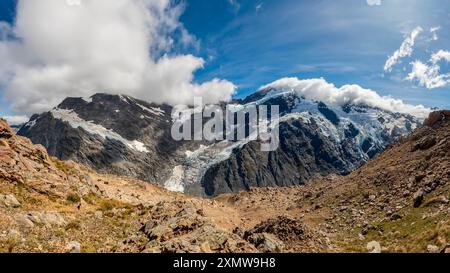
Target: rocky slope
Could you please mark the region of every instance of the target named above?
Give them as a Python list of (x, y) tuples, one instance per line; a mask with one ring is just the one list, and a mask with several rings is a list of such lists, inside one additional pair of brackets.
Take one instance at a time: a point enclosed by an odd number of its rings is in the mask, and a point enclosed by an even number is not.
[(72, 160), (87, 165), (100, 172), (128, 176), (156, 183), (172, 190), (199, 196), (214, 196), (219, 194), (247, 190), (251, 187), (288, 186), (303, 184), (310, 179), (331, 174), (346, 174), (363, 164), (401, 136), (407, 134), (419, 126), (423, 119), (409, 115), (391, 112), (361, 104), (348, 104), (341, 106), (334, 106), (302, 97), (295, 92), (268, 88), (259, 91), (242, 101), (233, 103), (237, 107), (268, 105), (280, 105), (280, 148), (273, 152), (262, 152), (258, 141), (241, 140), (234, 142), (225, 141), (215, 142), (174, 141), (170, 133), (173, 120), (171, 116), (172, 107), (165, 105), (155, 105), (126, 96), (97, 94), (88, 99), (68, 98), (52, 111), (35, 116), (19, 130), (18, 134), (28, 137), (35, 143), (44, 145), (51, 155), (63, 160)]
[(301, 186), (266, 188), (255, 188), (236, 194), (226, 194), (213, 199), (199, 199), (168, 191), (141, 181), (108, 175), (102, 175), (71, 162), (64, 162), (49, 157), (43, 147), (33, 145), (25, 138), (15, 136), (4, 121), (0, 121), (0, 251), (25, 252), (257, 252), (450, 252), (450, 153), (450, 112), (434, 112), (425, 122), (425, 126), (402, 138), (367, 164), (345, 177), (332, 175)]

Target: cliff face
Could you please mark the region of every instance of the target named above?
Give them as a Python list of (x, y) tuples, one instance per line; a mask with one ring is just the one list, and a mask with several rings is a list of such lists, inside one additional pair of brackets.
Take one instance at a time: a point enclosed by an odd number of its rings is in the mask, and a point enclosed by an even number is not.
[(56, 108), (49, 112), (33, 116), (30, 121), (19, 130), (18, 134), (29, 138), (35, 143), (39, 143), (46, 147), (50, 154), (62, 160), (72, 160), (86, 165), (100, 172), (127, 176), (153, 182), (163, 183), (170, 173), (177, 155), (177, 149), (184, 143), (176, 142), (170, 136), (171, 120), (171, 107), (164, 105), (154, 105), (128, 97), (118, 95), (96, 94), (87, 101), (81, 98), (69, 98), (65, 100)]
[(317, 102), (304, 99), (289, 93), (275, 96), (263, 91), (259, 96), (254, 95), (248, 98), (246, 102), (264, 105), (279, 105), (281, 114), (279, 129), (280, 133), (279, 137), (280, 143), (279, 148), (272, 152), (262, 152), (258, 141), (247, 142), (239, 148), (233, 150), (229, 158), (209, 167), (202, 178), (202, 184), (207, 195), (214, 195), (242, 190), (247, 190), (251, 187), (284, 186), (301, 185), (312, 179), (331, 174), (345, 175), (362, 165), (382, 151), (400, 137), (420, 126), (420, 120), (412, 116), (384, 111), (374, 108), (364, 106), (348, 105), (341, 107), (328, 106), (322, 102)]
[(5, 120), (0, 119), (0, 179), (9, 183), (19, 185), (24, 184), (38, 191), (43, 192), (49, 195), (61, 196), (68, 191), (70, 185), (69, 181), (70, 177), (58, 169), (54, 162), (50, 158), (45, 148), (41, 145), (33, 145), (30, 140), (24, 137), (16, 136), (14, 131), (8, 125)]
[(332, 173), (344, 175), (348, 173), (365, 162), (365, 158), (360, 155), (351, 141), (346, 141), (338, 143), (320, 133), (320, 129), (316, 123), (305, 123), (299, 120), (290, 120), (280, 125), (280, 147), (274, 152), (260, 152), (260, 145), (256, 142), (251, 142), (240, 149), (233, 152), (229, 159), (210, 168), (203, 178), (203, 185), (207, 194), (212, 195), (229, 192), (247, 190), (252, 187), (267, 187), (300, 185), (315, 177), (325, 176)]

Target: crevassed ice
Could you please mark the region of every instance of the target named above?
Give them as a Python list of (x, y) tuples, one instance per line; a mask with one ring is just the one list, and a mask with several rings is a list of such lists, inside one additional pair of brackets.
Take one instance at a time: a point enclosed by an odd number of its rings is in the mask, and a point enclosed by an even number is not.
[[(283, 92), (272, 92), (257, 101), (249, 103), (248, 105), (259, 105), (273, 98), (289, 95), (296, 95), (295, 104), (291, 112), (281, 117), (279, 121), (281, 123), (291, 119), (299, 119), (306, 123), (315, 122), (322, 134), (338, 143), (342, 141), (346, 138), (345, 133), (351, 122), (359, 131), (359, 135), (355, 139), (362, 157), (368, 159), (361, 147), (365, 139), (371, 138), (373, 142), (380, 145), (384, 144), (382, 137), (383, 132), (388, 132), (390, 135), (395, 128), (399, 128), (403, 133), (406, 133), (405, 125), (407, 121), (404, 117), (395, 117), (390, 112), (376, 109), (367, 109), (365, 113), (353, 112), (347, 113), (340, 107), (328, 105), (329, 109), (335, 112), (340, 120), (339, 125), (335, 125), (328, 120), (318, 109), (318, 102), (308, 99), (301, 98), (293, 91), (287, 91)], [(246, 139), (233, 143), (225, 140), (221, 142), (208, 146), (200, 146), (200, 148), (194, 151), (186, 151), (186, 157), (182, 163), (173, 170), (173, 176), (164, 184), (169, 190), (182, 191), (187, 184), (199, 182), (208, 168), (215, 164), (228, 159), (232, 153), (233, 149), (243, 146), (250, 141)], [(191, 108), (182, 110), (188, 115), (183, 115), (189, 117), (197, 110)], [(236, 110), (246, 107), (244, 105), (235, 105)], [(387, 121), (382, 123), (377, 119), (382, 118)], [(412, 130), (416, 127), (412, 122)]]
[(172, 175), (165, 183), (164, 186), (167, 190), (175, 192), (184, 192), (184, 185), (183, 181), (184, 175), (184, 171), (183, 166), (179, 165), (174, 167)]
[(56, 118), (69, 123), (73, 128), (81, 128), (88, 132), (92, 134), (98, 135), (105, 139), (113, 139), (121, 142), (130, 148), (139, 152), (143, 152), (147, 153), (148, 151), (143, 143), (136, 140), (132, 141), (126, 139), (117, 133), (102, 126), (94, 123), (91, 121), (87, 121), (79, 117), (77, 113), (72, 110), (60, 109), (57, 108), (51, 111), (52, 115)]

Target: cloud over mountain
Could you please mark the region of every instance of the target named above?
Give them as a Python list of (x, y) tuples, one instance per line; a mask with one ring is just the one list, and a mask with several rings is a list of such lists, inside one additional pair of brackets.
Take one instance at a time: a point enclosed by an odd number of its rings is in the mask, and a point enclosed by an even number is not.
[(283, 78), (260, 88), (274, 88), (281, 91), (295, 91), (299, 96), (303, 96), (309, 99), (320, 101), (333, 105), (340, 106), (347, 104), (366, 105), (372, 107), (376, 107), (388, 111), (410, 114), (422, 118), (427, 117), (431, 110), (421, 105), (416, 106), (407, 104), (400, 100), (385, 96), (381, 96), (372, 90), (363, 88), (357, 84), (345, 85), (339, 88), (323, 79), (324, 78), (313, 79)]
[[(196, 41), (178, 20), (183, 10), (183, 5), (175, 5), (169, 0), (104, 0), (74, 1), (54, 0), (18, 1), (16, 20), (14, 24), (0, 23), (0, 85), (5, 91), (5, 96), (15, 112), (28, 114), (45, 110), (55, 105), (67, 96), (88, 96), (96, 92), (122, 93), (154, 102), (175, 104), (184, 103), (192, 103), (192, 96), (202, 96), (205, 102), (214, 102), (230, 99), (236, 88), (230, 81), (216, 79), (202, 83), (194, 82), (194, 72), (204, 66), (204, 60), (192, 55), (173, 54), (171, 50), (178, 41), (185, 45)], [(179, 38), (175, 41), (174, 34)]]

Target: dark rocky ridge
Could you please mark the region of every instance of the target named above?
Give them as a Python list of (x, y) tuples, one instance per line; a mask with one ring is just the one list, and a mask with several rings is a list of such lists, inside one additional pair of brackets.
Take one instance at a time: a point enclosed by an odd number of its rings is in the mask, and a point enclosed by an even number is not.
[[(172, 108), (166, 105), (157, 105), (134, 99), (129, 97), (103, 94), (97, 94), (91, 97), (91, 101), (87, 101), (81, 98), (67, 98), (56, 109), (64, 109), (73, 111), (82, 119), (101, 126), (118, 134), (124, 138), (131, 141), (138, 140), (144, 144), (149, 153), (144, 153), (131, 149), (121, 142), (114, 139), (106, 138), (88, 132), (80, 127), (74, 128), (68, 123), (54, 117), (51, 111), (38, 115), (34, 115), (29, 122), (19, 130), (18, 134), (29, 138), (35, 143), (44, 145), (48, 150), (50, 154), (64, 160), (73, 160), (87, 165), (99, 171), (104, 172), (135, 177), (147, 181), (162, 183), (170, 173), (177, 149), (185, 143), (173, 141), (170, 135), (171, 121), (170, 115)], [(162, 110), (158, 114), (153, 114), (146, 110), (156, 107)]]
[(318, 132), (317, 124), (307, 124), (297, 120), (290, 120), (280, 125), (280, 147), (274, 152), (261, 152), (259, 143), (255, 141), (249, 143), (239, 150), (235, 150), (229, 159), (212, 166), (206, 173), (202, 182), (207, 195), (215, 195), (219, 193), (224, 193), (249, 189), (255, 187), (291, 186), (305, 183), (312, 178), (333, 173), (344, 175), (364, 163), (365, 159), (357, 152), (351, 140), (341, 143), (336, 143)]
[[(325, 135), (321, 130), (321, 125), (317, 123), (315, 118), (311, 118), (306, 122), (301, 119), (289, 119), (280, 124), (280, 146), (275, 152), (261, 152), (259, 141), (253, 141), (245, 145), (240, 149), (235, 149), (229, 158), (210, 167), (203, 176), (202, 183), (206, 194), (211, 196), (244, 190), (248, 190), (253, 187), (267, 187), (301, 185), (314, 178), (331, 174), (345, 175), (359, 167), (378, 154), (404, 134), (411, 132), (413, 125), (417, 127), (421, 125), (417, 119), (409, 115), (387, 112), (366, 106), (346, 105), (341, 108), (346, 113), (364, 114), (370, 111), (379, 111), (380, 118), (375, 126), (379, 126), (379, 139), (375, 140), (370, 137), (365, 137), (359, 147), (358, 140), (362, 133), (353, 122), (348, 123), (344, 129), (344, 140), (337, 140)], [(264, 105), (279, 105), (281, 117), (294, 112), (297, 103), (306, 100), (291, 94), (270, 98), (260, 103)], [(323, 102), (317, 102), (316, 108), (323, 118), (329, 121), (332, 125), (338, 127), (341, 122), (339, 115)], [(247, 103), (259, 101), (268, 95), (272, 90), (268, 89), (257, 92), (243, 101)], [(382, 127), (391, 120), (401, 119), (405, 119), (404, 128), (394, 127), (391, 132)]]

